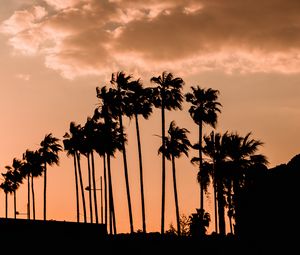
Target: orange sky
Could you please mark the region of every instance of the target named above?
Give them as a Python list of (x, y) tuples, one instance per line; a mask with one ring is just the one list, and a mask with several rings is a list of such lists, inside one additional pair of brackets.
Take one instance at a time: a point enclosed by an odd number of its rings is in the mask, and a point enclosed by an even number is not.
[[(252, 130), (254, 138), (262, 140), (265, 144), (261, 151), (268, 157), (271, 166), (286, 162), (300, 152), (299, 123), (300, 109), (300, 33), (299, 0), (247, 1), (229, 0), (178, 1), (164, 0), (139, 1), (53, 0), (37, 1), (17, 0), (0, 0), (0, 72), (1, 82), (0, 105), (0, 169), (4, 172), (4, 166), (12, 163), (14, 157), (20, 158), (25, 149), (36, 149), (45, 134), (51, 132), (60, 139), (68, 129), (70, 121), (83, 124), (92, 113), (97, 103), (95, 87), (108, 84), (112, 72), (123, 70), (137, 78), (141, 77), (146, 87), (150, 85), (149, 81), (152, 76), (158, 76), (164, 70), (171, 71), (185, 80), (184, 92), (188, 91), (190, 86), (197, 85), (221, 90), (220, 101), (223, 106), (218, 125), (217, 131), (238, 131), (242, 136)], [(141, 121), (141, 126), (145, 171), (146, 216), (149, 231), (160, 231), (161, 160), (157, 155), (160, 139), (154, 135), (160, 135), (160, 113), (156, 109), (148, 121)], [(72, 161), (61, 152), (61, 165), (49, 169), (48, 218), (58, 220), (76, 220), (75, 197)], [(177, 164), (179, 200), (181, 212), (187, 215), (195, 211), (199, 204), (198, 186), (196, 182), (197, 168), (189, 163), (189, 159), (182, 157)], [(128, 146), (129, 168), (135, 229), (141, 229), (137, 152), (134, 123), (126, 119), (125, 123), (129, 141)], [(118, 153), (113, 163), (113, 178), (118, 232), (129, 232), (123, 168)], [(184, 105), (183, 112), (167, 112), (167, 124), (174, 119), (179, 126), (188, 128), (191, 132), (189, 137), (192, 142), (197, 141), (197, 128), (188, 115), (188, 105)], [(175, 208), (173, 200), (170, 164), (167, 164), (166, 227), (175, 220)], [(42, 218), (42, 179), (36, 179), (37, 212), (38, 218)], [(18, 211), (26, 212), (26, 185), (22, 185), (18, 194)], [(0, 217), (4, 216), (4, 194), (0, 193)], [(102, 173), (101, 161), (97, 161), (98, 178)], [(212, 195), (207, 201), (207, 208), (212, 204)], [(13, 212), (11, 206), (10, 217)]]

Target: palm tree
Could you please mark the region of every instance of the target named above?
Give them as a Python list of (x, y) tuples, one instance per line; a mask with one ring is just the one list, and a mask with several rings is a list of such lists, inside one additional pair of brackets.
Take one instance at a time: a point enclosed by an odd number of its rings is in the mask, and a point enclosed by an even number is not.
[[(220, 234), (225, 235), (225, 216), (224, 209), (225, 205), (224, 188), (224, 181), (227, 173), (228, 165), (228, 149), (230, 146), (228, 138), (229, 136), (227, 132), (223, 134), (211, 132), (211, 134), (207, 136), (204, 136), (205, 145), (203, 149), (204, 154), (208, 157), (203, 163), (203, 170), (207, 171), (206, 168), (208, 168), (213, 180), (215, 207), (215, 219), (216, 233), (217, 231), (217, 223), (219, 226), (219, 230)], [(217, 218), (217, 211), (219, 216), (219, 221)]]
[(16, 191), (22, 183), (23, 182), (23, 178), (21, 174), (20, 170), (22, 166), (22, 161), (16, 158), (13, 159), (12, 167), (8, 166), (6, 168), (11, 170), (9, 175), (6, 176), (10, 179), (12, 185), (12, 189), (14, 197), (14, 217), (15, 219), (17, 214), (16, 205)]
[(82, 132), (82, 136), (81, 145), (79, 149), (81, 154), (85, 156), (87, 158), (88, 172), (88, 189), (89, 197), (90, 217), (90, 222), (93, 223), (93, 215), (92, 196), (92, 182), (91, 178), (92, 178), (90, 157), (93, 150), (93, 146), (92, 143), (94, 134), (93, 133), (93, 128), (91, 122), (92, 121), (89, 117), (85, 125), (82, 129), (81, 132)]
[(47, 181), (47, 164), (51, 166), (55, 164), (58, 165), (59, 163), (59, 158), (58, 154), (62, 149), (61, 145), (59, 143), (59, 139), (54, 137), (53, 137), (52, 133), (48, 134), (47, 134), (41, 142), (40, 145), (41, 146), (39, 150), (40, 154), (41, 157), (44, 163), (44, 198), (43, 215), (43, 219), (46, 220), (46, 201)]
[(126, 102), (128, 112), (126, 114), (129, 118), (133, 117), (135, 118), (136, 132), (137, 136), (138, 154), (139, 159), (140, 181), (141, 202), (142, 214), (142, 222), (143, 232), (146, 233), (146, 219), (145, 210), (144, 193), (143, 170), (142, 157), (142, 153), (139, 123), (138, 118), (140, 114), (144, 119), (148, 119), (152, 112), (151, 93), (151, 89), (148, 88), (144, 89), (140, 79), (133, 81), (128, 84), (128, 102)]
[(62, 137), (64, 138), (63, 142), (64, 146), (64, 150), (67, 152), (67, 156), (73, 155), (74, 170), (75, 182), (76, 201), (76, 218), (78, 223), (80, 222), (80, 218), (79, 201), (79, 197), (78, 178), (78, 174), (76, 157), (76, 153), (75, 146), (73, 143), (74, 142), (71, 137), (68, 133), (64, 133), (66, 134)]
[(252, 132), (248, 133), (243, 137), (236, 133), (230, 134), (229, 139), (228, 153), (230, 160), (229, 159), (230, 168), (229, 177), (232, 181), (233, 195), (232, 199), (233, 205), (234, 210), (233, 215), (235, 218), (235, 224), (238, 231), (239, 225), (240, 215), (239, 211), (240, 195), (241, 191), (245, 184), (245, 180), (248, 172), (255, 166), (266, 166), (268, 163), (267, 158), (262, 154), (257, 154), (259, 147), (263, 145), (263, 142), (250, 138)]
[(10, 176), (12, 173), (11, 167), (6, 167), (7, 171), (6, 173), (2, 174), (3, 178), (4, 176), (4, 181), (5, 182), (1, 183), (0, 188), (3, 189), (3, 190), (5, 194), (5, 217), (7, 220), (8, 216), (8, 193), (12, 193), (13, 191), (12, 183), (11, 180)]
[(27, 157), (31, 157), (28, 155), (32, 152), (28, 150), (27, 149), (25, 153), (23, 153), (23, 163), (20, 169), (20, 172), (23, 178), (27, 178), (27, 218), (28, 220), (31, 219), (31, 211), (30, 206), (31, 208), (30, 189), (30, 178), (31, 174), (30, 169), (30, 165), (28, 161), (27, 162)]
[[(202, 150), (202, 141), (203, 125), (206, 124), (214, 128), (216, 127), (217, 119), (217, 113), (221, 112), (220, 108), (221, 104), (217, 101), (219, 92), (218, 90), (214, 90), (210, 88), (206, 89), (203, 89), (198, 86), (196, 87), (191, 87), (192, 91), (193, 92), (185, 94), (186, 101), (192, 104), (189, 110), (190, 115), (194, 121), (199, 127), (199, 140), (198, 144), (199, 144), (198, 148), (199, 152), (199, 171), (200, 173), (203, 167)], [(200, 209), (204, 209), (204, 189), (202, 181), (200, 181)], [(201, 178), (201, 172), (200, 175)]]
[[(103, 118), (103, 123), (98, 123), (97, 140), (102, 144), (97, 146), (97, 151), (106, 156), (107, 164), (108, 185), (109, 207), (109, 223), (110, 233), (116, 233), (116, 219), (115, 215), (112, 184), (110, 159), (115, 155), (116, 150), (122, 150), (124, 142), (126, 142), (126, 137), (122, 131), (122, 128), (118, 126), (113, 117), (114, 115), (111, 107), (115, 99), (115, 91), (111, 89), (108, 92), (105, 86), (101, 88), (97, 87), (96, 90), (97, 96), (100, 100), (100, 105), (95, 111), (94, 117), (97, 119), (99, 118)], [(106, 183), (105, 176), (104, 174), (104, 183)]]
[(42, 176), (42, 175), (44, 171), (44, 163), (39, 151), (32, 151), (26, 150), (25, 155), (26, 164), (28, 169), (27, 170), (31, 178), (31, 183), (32, 203), (33, 217), (34, 221), (36, 219), (35, 215), (35, 201), (34, 182), (34, 178), (37, 177)]
[(28, 186), (27, 187), (28, 195), (27, 212), (27, 216), (29, 220), (30, 218), (30, 185), (31, 183), (32, 202), (33, 218), (35, 221), (35, 203), (34, 182), (34, 177), (42, 176), (42, 174), (44, 171), (44, 165), (39, 151), (32, 151), (27, 149), (23, 155), (23, 162), (21, 166), (20, 167), (20, 173), (22, 177), (23, 178), (27, 177), (27, 182)]
[[(81, 169), (80, 158), (80, 151), (79, 153), (80, 146), (82, 142), (82, 129), (80, 125), (76, 125), (73, 121), (72, 123), (71, 121), (69, 130), (70, 134), (66, 133), (64, 136), (64, 140), (65, 150), (70, 153), (74, 156), (75, 181), (76, 182), (77, 178), (76, 180), (77, 171), (75, 170), (78, 170), (79, 179), (81, 194), (83, 208), (83, 212), (84, 222), (85, 224), (87, 222), (86, 211), (86, 207), (84, 191), (82, 175)], [(77, 164), (78, 169), (76, 169), (76, 162)], [(79, 216), (78, 217), (77, 215), (77, 220), (79, 217)], [(79, 201), (78, 204), (79, 206)]]
[[(108, 195), (107, 188), (107, 179), (106, 154), (105, 150), (106, 151), (104, 143), (104, 136), (105, 136), (103, 127), (105, 123), (97, 122), (101, 117), (100, 114), (97, 109), (95, 109), (93, 118), (96, 122), (95, 138), (94, 147), (95, 150), (101, 159), (102, 156), (103, 160), (103, 168), (104, 188), (104, 224), (107, 224), (107, 215), (108, 217), (107, 210), (107, 193)], [(103, 224), (103, 214), (102, 216), (103, 211), (101, 207), (101, 217), (102, 217), (101, 221)], [(101, 199), (102, 201), (102, 196)]]
[(179, 158), (182, 154), (183, 152), (187, 157), (189, 148), (191, 145), (187, 137), (188, 130), (184, 128), (180, 128), (176, 125), (174, 121), (173, 120), (170, 124), (168, 132), (169, 135), (166, 137), (164, 145), (165, 145), (165, 148), (161, 147), (159, 149), (159, 153), (163, 153), (164, 152), (167, 159), (172, 161), (173, 186), (174, 190), (174, 195), (176, 212), (177, 228), (177, 232), (179, 236), (181, 232), (180, 229), (180, 218), (178, 201), (177, 188), (176, 175), (175, 158)]
[[(182, 109), (181, 105), (183, 100), (183, 96), (182, 95), (181, 90), (185, 82), (179, 77), (174, 77), (172, 73), (169, 73), (165, 71), (160, 76), (151, 78), (150, 81), (157, 84), (157, 87), (151, 89), (151, 99), (155, 107), (161, 109), (162, 131), (162, 137), (161, 135), (162, 143), (162, 148), (165, 148), (165, 110), (171, 110)], [(166, 152), (162, 151), (162, 196), (161, 219), (161, 234), (164, 234), (164, 228), (165, 206), (165, 153)]]
[[(110, 107), (114, 106), (116, 115), (117, 115), (119, 120), (121, 133), (121, 137), (124, 137), (124, 130), (122, 117), (126, 112), (126, 103), (125, 105), (126, 99), (126, 91), (128, 87), (129, 82), (132, 77), (129, 75), (128, 77), (124, 72), (120, 71), (122, 72), (113, 73), (112, 76), (111, 80), (111, 84), (116, 86), (117, 87), (116, 92), (116, 99), (113, 105), (110, 105)], [(124, 167), (124, 171), (126, 187), (127, 197), (129, 216), (130, 228), (130, 232), (133, 233), (134, 231), (132, 212), (131, 200), (128, 173), (127, 158), (126, 153), (125, 142), (123, 139), (122, 144), (122, 150)]]

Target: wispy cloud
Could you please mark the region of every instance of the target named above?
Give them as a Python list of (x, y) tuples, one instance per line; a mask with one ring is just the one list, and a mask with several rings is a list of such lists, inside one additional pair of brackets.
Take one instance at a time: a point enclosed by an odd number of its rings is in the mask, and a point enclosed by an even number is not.
[(30, 80), (31, 76), (30, 74), (17, 74), (16, 77), (21, 80), (28, 81)]
[(41, 6), (32, 6), (22, 10), (17, 10), (6, 20), (1, 24), (1, 32), (9, 35), (9, 42), (13, 48), (23, 54), (43, 54), (46, 66), (59, 72), (65, 77), (72, 79), (78, 76), (87, 75), (98, 75), (118, 69), (135, 70), (160, 70), (168, 68), (179, 72), (198, 72), (210, 70), (220, 70), (228, 73), (237, 72), (272, 72), (295, 73), (300, 72), (300, 2), (296, 0), (252, 0), (226, 0), (151, 0), (147, 1), (137, 0), (107, 0), (103, 1), (91, 0), (70, 0), (66, 1), (58, 0), (45, 0)]

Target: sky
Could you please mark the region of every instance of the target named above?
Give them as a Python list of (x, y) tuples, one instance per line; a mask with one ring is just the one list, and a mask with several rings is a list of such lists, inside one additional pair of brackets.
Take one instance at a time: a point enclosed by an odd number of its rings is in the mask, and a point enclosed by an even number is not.
[[(300, 151), (300, 15), (300, 1), (293, 0), (139, 0), (0, 0), (0, 9), (0, 171), (5, 173), (5, 166), (11, 164), (14, 157), (21, 158), (26, 149), (36, 150), (45, 135), (51, 133), (61, 139), (68, 130), (71, 120), (83, 125), (97, 105), (96, 87), (108, 85), (112, 73), (122, 71), (142, 80), (145, 87), (152, 86), (149, 78), (160, 75), (165, 70), (185, 80), (184, 93), (189, 92), (192, 85), (220, 90), (219, 101), (223, 106), (216, 130), (220, 132), (231, 131), (244, 135), (251, 131), (253, 138), (261, 140), (264, 144), (260, 151), (268, 157), (270, 167), (287, 162)], [(160, 112), (156, 109), (148, 121), (140, 119), (145, 172), (146, 220), (148, 231), (160, 231), (161, 181), (161, 158), (156, 154), (160, 141)], [(48, 219), (76, 221), (75, 190), (72, 159), (61, 153), (60, 165), (48, 169)], [(177, 171), (180, 212), (188, 216), (199, 208), (199, 188), (196, 181), (197, 167), (190, 164), (189, 158), (183, 157), (177, 161)], [(124, 122), (128, 136), (128, 158), (135, 230), (142, 228), (136, 139), (134, 123), (126, 118)], [(123, 167), (121, 153), (117, 153), (113, 163), (113, 178), (117, 225), (118, 232), (128, 232), (129, 228)], [(187, 128), (190, 132), (189, 137), (193, 144), (197, 141), (197, 128), (188, 114), (189, 105), (185, 103), (182, 111), (166, 112), (166, 126), (174, 119), (178, 126)], [(175, 224), (175, 209), (171, 178), (171, 164), (167, 163), (166, 228), (171, 223)], [(42, 218), (43, 183), (41, 178), (35, 180), (37, 207), (37, 218)], [(26, 217), (26, 183), (18, 191), (17, 209), (20, 213), (19, 217)], [(102, 160), (96, 159), (97, 185), (102, 174)], [(209, 194), (205, 205), (212, 216), (213, 196)], [(0, 217), (4, 216), (4, 193), (0, 193)], [(9, 216), (13, 217), (13, 201), (11, 196), (9, 202)], [(209, 135), (211, 128), (205, 127), (205, 133)], [(85, 158), (82, 165), (86, 172)], [(195, 152), (189, 152), (191, 158)], [(85, 185), (88, 179), (84, 175)]]

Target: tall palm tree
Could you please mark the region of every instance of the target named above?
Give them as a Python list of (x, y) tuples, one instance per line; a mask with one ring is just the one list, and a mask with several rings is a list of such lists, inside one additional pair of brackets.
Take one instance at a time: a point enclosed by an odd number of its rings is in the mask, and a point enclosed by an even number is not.
[(10, 176), (12, 171), (11, 168), (12, 167), (6, 167), (7, 171), (6, 173), (2, 173), (2, 175), (4, 179), (4, 181), (0, 184), (0, 188), (3, 189), (3, 190), (5, 194), (5, 217), (7, 220), (8, 216), (8, 194), (13, 192), (13, 189), (11, 179), (9, 176)]
[(25, 158), (27, 166), (29, 170), (29, 174), (31, 178), (31, 186), (32, 200), (32, 204), (33, 220), (37, 219), (36, 218), (35, 207), (35, 199), (34, 182), (34, 178), (41, 176), (43, 176), (42, 175), (44, 171), (44, 163), (39, 151), (38, 150), (34, 151), (29, 151), (28, 149), (25, 153)]
[(75, 182), (76, 201), (76, 218), (78, 223), (80, 222), (80, 218), (79, 199), (79, 195), (78, 178), (78, 174), (77, 165), (76, 154), (75, 145), (72, 143), (74, 142), (71, 137), (68, 133), (65, 133), (63, 141), (64, 149), (66, 151), (67, 155), (68, 156), (72, 155), (73, 157), (74, 170)]
[(30, 164), (27, 160), (27, 157), (31, 157), (28, 155), (32, 153), (32, 152), (28, 150), (27, 149), (25, 153), (23, 153), (23, 163), (20, 169), (20, 172), (23, 178), (27, 178), (27, 218), (28, 220), (31, 219), (31, 207), (30, 190), (30, 181), (31, 171)]
[(235, 224), (237, 229), (239, 228), (240, 212), (239, 214), (240, 193), (245, 184), (245, 181), (247, 174), (253, 167), (258, 165), (265, 166), (268, 164), (267, 158), (262, 154), (257, 154), (259, 147), (263, 145), (263, 142), (250, 138), (252, 132), (247, 133), (245, 137), (238, 135), (240, 134), (234, 133), (230, 134), (229, 139), (228, 154), (230, 159), (229, 162), (230, 166), (229, 177), (232, 181), (233, 196), (232, 198), (233, 206), (234, 210), (233, 215), (235, 219)]
[[(116, 99), (113, 105), (110, 105), (110, 107), (114, 106), (116, 114), (117, 114), (120, 125), (121, 135), (121, 137), (124, 137), (124, 129), (122, 115), (126, 114), (126, 103), (125, 105), (126, 99), (126, 91), (128, 87), (129, 82), (132, 77), (133, 76), (126, 76), (125, 72), (120, 71), (122, 72), (113, 73), (112, 76), (111, 80), (111, 84), (116, 86)], [(128, 208), (129, 213), (130, 231), (132, 234), (134, 231), (131, 201), (130, 189), (128, 173), (127, 157), (126, 152), (125, 142), (126, 141), (122, 140), (122, 150), (124, 167), (124, 171), (126, 188)]]
[[(122, 150), (124, 142), (126, 142), (126, 137), (122, 131), (122, 129), (114, 119), (114, 115), (112, 111), (112, 105), (115, 99), (115, 91), (111, 89), (107, 90), (105, 86), (101, 88), (98, 87), (96, 88), (97, 96), (100, 100), (100, 106), (96, 109), (94, 117), (99, 118), (103, 118), (103, 123), (99, 123), (97, 135), (97, 141), (101, 142), (102, 148), (96, 148), (106, 156), (107, 164), (108, 185), (109, 207), (109, 223), (110, 233), (116, 233), (116, 220), (114, 206), (112, 182), (111, 173), (111, 166), (110, 161), (111, 157), (114, 157), (116, 150)], [(104, 183), (105, 181), (105, 177), (104, 175)]]
[(47, 165), (51, 166), (55, 164), (58, 165), (59, 163), (59, 158), (58, 154), (61, 150), (62, 152), (62, 147), (59, 143), (59, 139), (54, 137), (51, 132), (50, 134), (47, 134), (41, 142), (40, 145), (41, 146), (39, 150), (40, 154), (41, 157), (44, 163), (44, 198), (43, 215), (43, 219), (46, 220), (46, 201), (47, 181)]
[[(181, 90), (185, 82), (180, 77), (176, 77), (171, 73), (164, 71), (160, 76), (151, 78), (150, 81), (158, 85), (156, 86), (158, 87), (152, 88), (151, 95), (151, 99), (155, 107), (161, 109), (162, 133), (161, 140), (162, 138), (162, 148), (165, 148), (165, 110), (171, 110), (182, 109), (181, 105), (183, 100), (183, 96), (182, 95)], [(163, 150), (162, 155), (162, 195), (161, 218), (161, 234), (164, 234), (165, 202), (165, 153)]]
[(90, 187), (89, 191), (93, 190), (94, 203), (95, 213), (96, 222), (98, 225), (98, 207), (97, 203), (96, 184), (95, 170), (94, 155), (94, 150), (98, 149), (99, 152), (99, 144), (100, 144), (97, 140), (98, 124), (96, 120), (97, 120), (94, 115), (93, 118), (88, 118), (86, 123), (84, 127), (85, 142), (86, 146), (86, 151), (91, 160), (91, 168), (92, 170), (91, 175), (93, 189), (90, 185)]
[[(103, 168), (104, 188), (104, 220), (103, 222), (103, 217), (102, 212), (103, 214), (103, 209), (101, 206), (101, 218), (102, 216), (101, 222), (107, 225), (107, 216), (108, 218), (107, 210), (108, 206), (107, 205), (107, 193), (108, 195), (107, 188), (107, 177), (106, 156), (106, 151), (104, 143), (104, 127), (103, 129), (104, 123), (99, 121), (97, 121), (101, 118), (101, 114), (98, 112), (98, 108), (96, 108), (94, 112), (94, 114), (93, 118), (96, 122), (95, 138), (94, 147), (95, 150), (99, 157), (103, 159)], [(101, 198), (101, 205), (102, 203), (102, 196)]]
[(35, 220), (35, 203), (34, 182), (34, 177), (42, 176), (44, 169), (42, 158), (39, 151), (32, 151), (27, 149), (23, 155), (23, 163), (20, 169), (21, 176), (24, 178), (26, 177), (28, 186), (27, 187), (28, 194), (27, 211), (27, 216), (29, 220), (30, 218), (30, 208), (31, 204), (30, 195), (30, 185), (31, 183), (32, 204), (33, 219)]
[(91, 154), (93, 150), (93, 142), (92, 144), (94, 134), (93, 133), (93, 127), (91, 123), (92, 119), (88, 118), (86, 123), (84, 127), (83, 127), (81, 131), (83, 135), (82, 136), (81, 144), (80, 149), (80, 153), (86, 157), (87, 158), (88, 174), (88, 191), (89, 197), (90, 217), (90, 222), (93, 223), (93, 215), (92, 196), (92, 189), (93, 191), (92, 182), (91, 162)]
[(128, 84), (128, 92), (127, 90), (128, 96), (128, 102), (126, 102), (127, 108), (127, 112), (126, 114), (129, 118), (134, 117), (135, 120), (137, 139), (138, 155), (139, 159), (140, 181), (141, 202), (142, 214), (142, 222), (143, 232), (146, 233), (146, 217), (145, 210), (144, 189), (143, 174), (142, 153), (139, 123), (138, 118), (140, 114), (143, 118), (148, 119), (152, 112), (151, 92), (151, 88), (144, 88), (139, 78), (138, 80), (133, 81)]
[(174, 121), (173, 120), (170, 124), (168, 131), (168, 135), (165, 140), (165, 148), (161, 147), (159, 149), (159, 153), (163, 153), (164, 152), (167, 159), (172, 161), (173, 186), (174, 192), (175, 206), (176, 212), (177, 228), (177, 232), (179, 236), (181, 232), (180, 229), (180, 218), (178, 200), (177, 190), (176, 171), (175, 162), (175, 158), (179, 158), (183, 153), (187, 156), (188, 156), (188, 151), (190, 146), (191, 146), (190, 142), (187, 137), (188, 130), (184, 128), (180, 128), (176, 125)]
[(22, 161), (16, 158), (13, 159), (12, 167), (8, 166), (6, 168), (8, 169), (8, 167), (11, 169), (11, 174), (8, 176), (12, 184), (12, 189), (14, 197), (14, 217), (15, 219), (17, 214), (16, 205), (16, 192), (20, 185), (23, 181), (23, 177), (21, 174)]
[[(186, 101), (192, 104), (189, 110), (190, 115), (194, 121), (199, 127), (199, 150), (198, 148), (199, 154), (199, 171), (200, 173), (203, 167), (202, 148), (203, 125), (206, 124), (214, 128), (216, 127), (217, 121), (217, 113), (221, 112), (220, 108), (221, 104), (217, 102), (219, 91), (210, 88), (206, 89), (200, 88), (199, 86), (195, 87), (191, 86), (192, 92), (185, 94)], [(204, 209), (204, 189), (203, 184), (200, 179), (200, 209)], [(201, 172), (200, 175), (201, 178)]]
[(87, 222), (86, 210), (86, 207), (84, 191), (82, 175), (80, 159), (80, 151), (79, 153), (80, 146), (82, 142), (83, 137), (82, 139), (83, 134), (82, 133), (82, 129), (80, 125), (76, 125), (75, 122), (71, 122), (69, 130), (70, 134), (66, 133), (64, 136), (64, 140), (65, 150), (69, 151), (74, 157), (75, 178), (75, 182), (76, 180), (76, 164), (77, 162), (77, 167), (79, 178), (79, 182), (80, 186), (83, 209), (84, 224), (85, 223)]
[[(224, 210), (225, 204), (224, 187), (224, 181), (226, 177), (228, 166), (228, 149), (230, 145), (229, 142), (229, 136), (227, 132), (223, 134), (215, 133), (212, 131), (210, 135), (204, 137), (205, 147), (204, 145), (203, 150), (204, 154), (208, 157), (203, 163), (203, 170), (210, 166), (210, 170), (209, 170), (213, 180), (215, 207), (215, 217), (216, 233), (217, 231), (217, 222), (219, 226), (219, 230), (220, 234), (225, 235), (225, 214)], [(219, 217), (217, 220), (217, 213), (218, 212)]]

